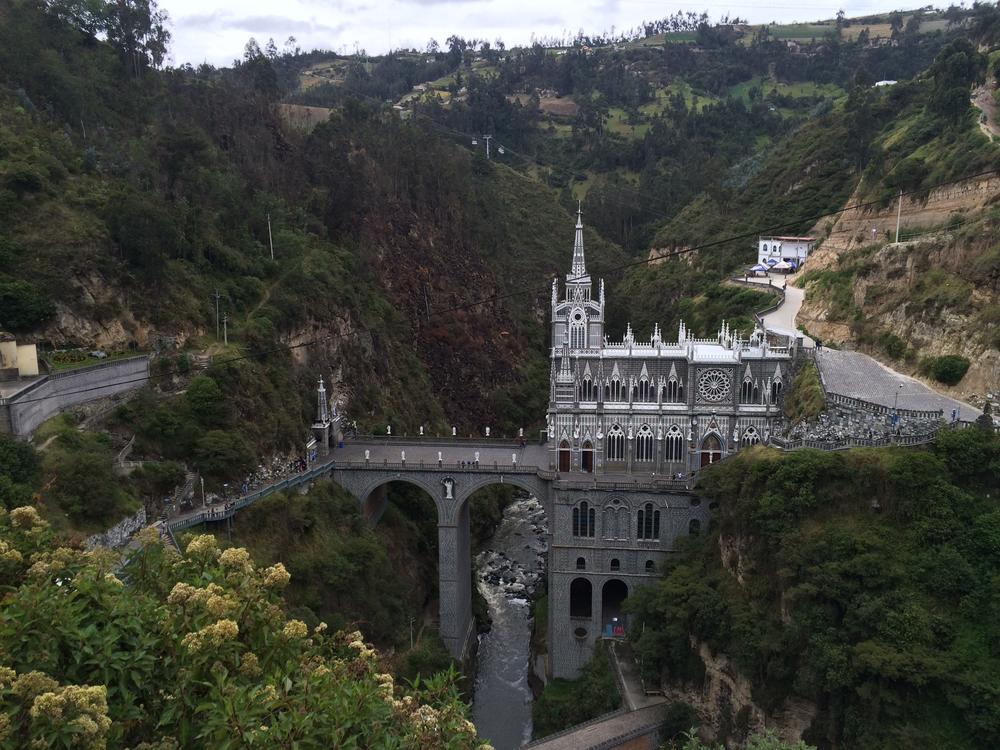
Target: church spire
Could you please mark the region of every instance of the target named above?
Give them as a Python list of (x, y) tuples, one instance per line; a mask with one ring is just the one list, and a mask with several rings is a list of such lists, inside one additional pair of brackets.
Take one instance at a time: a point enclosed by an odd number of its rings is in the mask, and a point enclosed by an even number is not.
[(586, 276), (586, 272), (584, 252), (582, 216), (582, 201), (578, 203), (578, 212), (576, 226), (571, 276), (576, 277), (581, 277)]

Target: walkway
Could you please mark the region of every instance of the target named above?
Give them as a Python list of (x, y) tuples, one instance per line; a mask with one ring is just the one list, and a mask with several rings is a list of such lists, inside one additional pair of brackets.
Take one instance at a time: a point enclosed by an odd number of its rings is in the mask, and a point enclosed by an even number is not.
[(878, 404), (886, 407), (915, 410), (941, 410), (945, 419), (951, 421), (952, 410), (956, 410), (960, 420), (972, 421), (982, 412), (968, 404), (938, 393), (914, 378), (895, 371), (861, 352), (825, 349), (817, 350), (816, 361), (826, 391)]
[(982, 85), (972, 90), (971, 103), (980, 110), (986, 117), (979, 120), (979, 126), (984, 135), (991, 140), (995, 136), (1000, 136), (1000, 126), (997, 122), (996, 105), (993, 97), (994, 87), (987, 85)]
[(638, 666), (635, 661), (630, 644), (626, 641), (609, 641), (609, 651), (611, 664), (616, 674), (616, 678), (625, 708), (629, 711), (633, 711), (667, 702), (663, 695), (648, 695), (645, 690), (640, 677)]
[[(628, 747), (658, 747), (654, 740), (665, 720), (666, 704), (662, 703), (635, 710), (599, 718), (566, 731), (527, 745), (532, 750), (592, 750), (616, 748), (624, 746), (628, 743)], [(648, 744), (631, 744), (641, 737), (649, 737)]]

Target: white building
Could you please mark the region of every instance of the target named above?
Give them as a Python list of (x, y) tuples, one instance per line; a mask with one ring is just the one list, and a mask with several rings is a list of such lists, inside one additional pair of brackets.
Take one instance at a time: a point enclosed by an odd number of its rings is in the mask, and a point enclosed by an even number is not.
[(758, 253), (759, 263), (769, 265), (782, 261), (794, 264), (797, 269), (804, 264), (815, 242), (815, 238), (809, 237), (781, 236), (758, 237)]

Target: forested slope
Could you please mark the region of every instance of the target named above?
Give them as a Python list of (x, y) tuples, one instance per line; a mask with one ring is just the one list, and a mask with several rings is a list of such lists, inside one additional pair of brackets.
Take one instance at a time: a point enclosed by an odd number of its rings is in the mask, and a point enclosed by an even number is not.
[(704, 719), (723, 735), (737, 740), (763, 721), (787, 731), (797, 726), (808, 743), (821, 748), (991, 748), (998, 743), (996, 633), (997, 494), (1000, 489), (1000, 438), (974, 427), (941, 434), (931, 450), (862, 450), (839, 453), (802, 451), (782, 456), (766, 449), (750, 450), (706, 473), (702, 489), (720, 508), (718, 521), (704, 538), (694, 539), (665, 565), (663, 582), (637, 596), (630, 606), (639, 615), (637, 651), (653, 679), (662, 680), (672, 695), (697, 703), (710, 694), (716, 697), (726, 656), (751, 689), (751, 703), (739, 698), (701, 706)]

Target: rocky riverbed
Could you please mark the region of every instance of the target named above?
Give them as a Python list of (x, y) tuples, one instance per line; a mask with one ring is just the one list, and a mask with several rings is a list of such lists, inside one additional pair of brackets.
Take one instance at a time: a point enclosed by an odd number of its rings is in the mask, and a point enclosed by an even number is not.
[(547, 524), (543, 508), (536, 498), (528, 496), (517, 500), (504, 511), (503, 518), (487, 548), (476, 557), (477, 586), (488, 604), (492, 625), (490, 630), (479, 637), (478, 655), (473, 707), (473, 720), (481, 737), (489, 741), (498, 750), (513, 750), (530, 741), (532, 729), (531, 717), (532, 693), (528, 680), (531, 627), (530, 600), (544, 584), (547, 547)]

